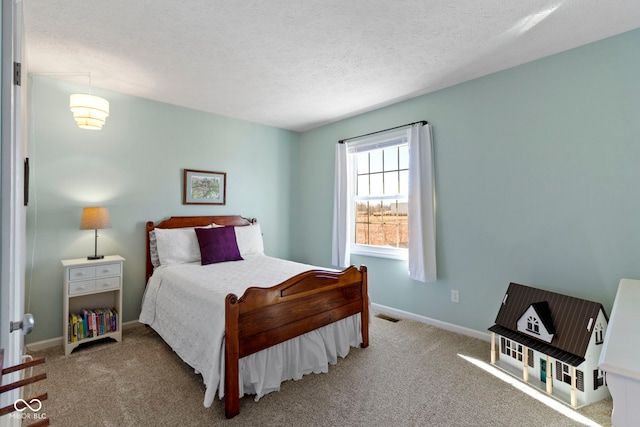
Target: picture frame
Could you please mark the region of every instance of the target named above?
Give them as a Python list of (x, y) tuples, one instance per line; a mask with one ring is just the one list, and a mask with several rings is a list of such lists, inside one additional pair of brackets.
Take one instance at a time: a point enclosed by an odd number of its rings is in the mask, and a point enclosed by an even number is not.
[(226, 172), (220, 172), (197, 170), (183, 169), (183, 204), (188, 205), (226, 205)]

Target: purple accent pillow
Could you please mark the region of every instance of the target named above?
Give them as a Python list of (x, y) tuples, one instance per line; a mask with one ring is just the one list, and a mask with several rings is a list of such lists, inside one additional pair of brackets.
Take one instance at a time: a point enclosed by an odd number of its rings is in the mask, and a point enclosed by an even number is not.
[(201, 254), (201, 265), (205, 265), (222, 262), (229, 261), (243, 260), (240, 254), (237, 243), (234, 227), (218, 227), (216, 228), (196, 228), (195, 230), (200, 248)]

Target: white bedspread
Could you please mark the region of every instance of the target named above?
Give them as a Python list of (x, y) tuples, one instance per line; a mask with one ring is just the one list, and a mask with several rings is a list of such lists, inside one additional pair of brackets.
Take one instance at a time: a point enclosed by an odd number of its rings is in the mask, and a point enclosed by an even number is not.
[[(226, 262), (202, 266), (198, 263), (180, 264), (157, 268), (147, 286), (143, 300), (140, 322), (150, 325), (180, 357), (202, 375), (206, 388), (204, 407), (211, 407), (217, 389), (221, 399), (224, 395), (224, 301), (227, 293), (234, 293), (239, 297), (251, 286), (268, 287), (276, 285), (297, 274), (317, 267), (260, 255), (246, 255), (244, 261)], [(338, 356), (345, 357), (351, 346), (359, 346), (362, 341), (359, 314), (240, 359), (240, 396), (247, 394), (256, 394), (255, 400), (270, 392), (279, 390), (281, 381), (301, 378), (304, 374), (327, 372), (329, 364), (336, 364)]]

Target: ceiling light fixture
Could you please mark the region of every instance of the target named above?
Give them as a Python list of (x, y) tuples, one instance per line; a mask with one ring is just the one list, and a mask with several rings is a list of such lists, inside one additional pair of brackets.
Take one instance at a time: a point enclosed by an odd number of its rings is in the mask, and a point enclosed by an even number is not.
[(109, 115), (109, 103), (106, 99), (96, 96), (88, 94), (72, 94), (70, 97), (70, 109), (73, 113), (73, 116), (80, 128), (94, 130), (100, 130), (105, 123), (106, 119)]

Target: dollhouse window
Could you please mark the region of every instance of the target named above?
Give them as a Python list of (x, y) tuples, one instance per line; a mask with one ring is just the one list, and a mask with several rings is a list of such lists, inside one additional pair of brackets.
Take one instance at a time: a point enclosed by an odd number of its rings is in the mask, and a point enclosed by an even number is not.
[(598, 345), (603, 343), (604, 333), (604, 329), (601, 323), (598, 323), (596, 326), (594, 331), (595, 335), (595, 343)]
[(594, 390), (595, 390), (604, 385), (604, 373), (603, 371), (599, 369), (595, 369), (594, 372)]
[(569, 365), (565, 364), (562, 364), (562, 381), (568, 384), (571, 384), (571, 378)]
[(514, 341), (509, 340), (501, 337), (501, 352), (506, 355), (512, 357), (512, 358), (522, 362), (523, 360), (523, 346)]
[(539, 323), (538, 319), (533, 316), (529, 316), (527, 320), (527, 331), (538, 335), (540, 334), (540, 330)]
[[(556, 377), (558, 380), (571, 385), (571, 366), (556, 360)], [(576, 370), (576, 388), (581, 391), (584, 391), (584, 374), (581, 370)]]

